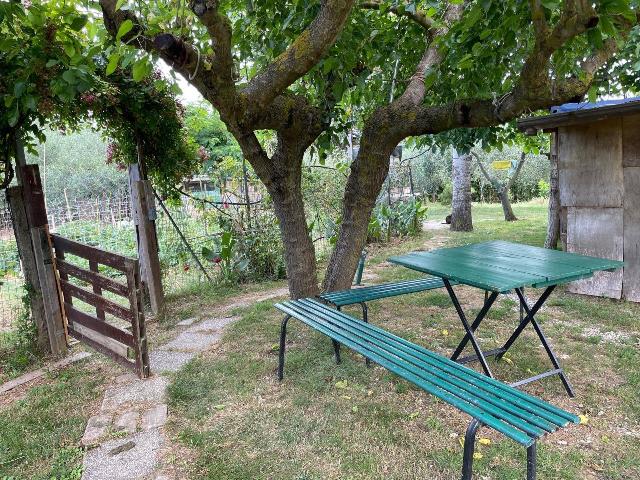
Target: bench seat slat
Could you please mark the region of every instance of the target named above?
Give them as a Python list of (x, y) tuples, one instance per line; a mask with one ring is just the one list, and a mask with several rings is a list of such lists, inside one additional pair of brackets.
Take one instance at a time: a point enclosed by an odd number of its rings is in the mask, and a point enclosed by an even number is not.
[(279, 304), (278, 308), (285, 313), (289, 314), (322, 333), (374, 361), (388, 370), (413, 383), (429, 393), (475, 418), (517, 442), (528, 447), (534, 443), (534, 438), (515, 428), (508, 423), (497, 418), (472, 404), (464, 401), (435, 385), (422, 379), (422, 378), (360, 343), (355, 342), (331, 329), (306, 317), (298, 318), (296, 309), (289, 309), (285, 304)]
[(349, 347), (423, 389), (525, 446), (530, 446), (536, 438), (570, 422), (578, 423), (578, 417), (534, 397), (479, 373), (371, 325), (332, 309), (314, 300), (307, 299), (280, 303), (275, 306), (287, 314), (298, 319), (335, 340)]
[(419, 346), (391, 334), (379, 328), (334, 310), (328, 310), (325, 306), (314, 301), (303, 300), (299, 302), (313, 309), (318, 309), (322, 314), (338, 318), (339, 323), (346, 323), (351, 325), (362, 334), (372, 337), (374, 341), (383, 343), (398, 348), (416, 359), (422, 369), (425, 363), (443, 371), (447, 375), (471, 384), (491, 394), (517, 405), (531, 414), (544, 419), (539, 422), (540, 427), (548, 430), (548, 422), (560, 426), (564, 426), (570, 421), (575, 421), (576, 417), (572, 415), (567, 416), (566, 412), (527, 394), (495, 380)]
[(343, 306), (385, 298), (440, 288), (444, 288), (444, 283), (441, 278), (433, 277), (420, 278), (420, 279), (389, 283), (347, 290), (324, 293), (319, 296), (322, 299), (337, 306)]
[[(447, 392), (461, 400), (477, 407), (500, 420), (504, 421), (535, 438), (542, 436), (545, 432), (532, 423), (526, 421), (527, 417), (526, 412), (513, 407), (501, 400), (487, 401), (487, 396), (479, 395), (477, 390), (466, 385), (462, 388), (450, 381), (444, 376), (439, 376), (421, 369), (407, 360), (404, 356), (396, 355), (396, 351), (384, 349), (373, 343), (368, 343), (364, 341), (364, 348), (374, 352), (394, 363), (420, 378), (424, 381)], [(360, 339), (343, 330), (334, 330), (340, 335), (354, 342), (362, 344)], [(334, 327), (327, 321), (312, 314), (315, 322), (328, 328)], [(547, 424), (547, 431), (551, 432), (556, 430), (555, 426)]]
[[(477, 381), (457, 377), (447, 372), (435, 362), (423, 358), (414, 352), (409, 352), (398, 345), (385, 344), (383, 349), (391, 354), (409, 363), (412, 370), (417, 368), (420, 376), (427, 374), (426, 380), (432, 381), (458, 396), (473, 404), (477, 398), (487, 410), (497, 408), (505, 411), (510, 414), (509, 421), (523, 430), (534, 435), (539, 436), (543, 433), (541, 429), (551, 433), (556, 430), (558, 425), (562, 425), (566, 423), (564, 419), (557, 416), (550, 416), (551, 421), (538, 417), (539, 409), (523, 401), (514, 402), (501, 392), (481, 384)], [(371, 337), (350, 325), (340, 324), (332, 324), (344, 335), (353, 339), (366, 342), (370, 341)], [(470, 401), (467, 395), (473, 395)], [(313, 311), (308, 312), (316, 317)]]
[[(444, 367), (447, 372), (453, 374), (473, 377), (479, 381), (481, 386), (483, 384), (489, 385), (513, 397), (517, 397), (521, 401), (534, 405), (542, 410), (547, 411), (564, 420), (563, 427), (569, 422), (576, 423), (580, 421), (578, 417), (552, 405), (544, 401), (513, 388), (499, 381), (486, 376), (454, 361), (437, 354), (421, 346), (414, 344), (383, 329), (374, 325), (365, 323), (355, 318), (340, 312), (334, 310), (330, 310), (320, 303), (311, 299), (305, 299), (298, 302), (313, 306), (321, 310), (324, 309), (328, 315), (340, 315), (345, 321), (353, 323), (369, 331), (374, 332), (382, 338), (386, 338), (403, 345), (420, 353), (446, 366)], [(554, 419), (548, 419), (555, 423)]]

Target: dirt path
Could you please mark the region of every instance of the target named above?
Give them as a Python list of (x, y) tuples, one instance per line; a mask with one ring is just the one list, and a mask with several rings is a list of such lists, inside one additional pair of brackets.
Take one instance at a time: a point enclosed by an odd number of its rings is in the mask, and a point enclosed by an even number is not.
[(172, 478), (161, 471), (163, 453), (173, 450), (163, 430), (169, 414), (166, 399), (166, 391), (170, 382), (167, 375), (178, 370), (197, 355), (214, 347), (221, 337), (223, 329), (238, 318), (229, 314), (234, 309), (252, 305), (257, 302), (288, 295), (288, 288), (280, 288), (269, 291), (242, 295), (219, 307), (217, 317), (185, 319), (176, 325), (175, 335), (170, 341), (151, 352), (150, 357), (152, 376), (142, 381), (132, 374), (118, 376), (107, 389), (99, 412), (88, 420), (82, 442), (89, 450), (85, 453), (83, 480), (131, 480), (135, 479), (166, 480)]

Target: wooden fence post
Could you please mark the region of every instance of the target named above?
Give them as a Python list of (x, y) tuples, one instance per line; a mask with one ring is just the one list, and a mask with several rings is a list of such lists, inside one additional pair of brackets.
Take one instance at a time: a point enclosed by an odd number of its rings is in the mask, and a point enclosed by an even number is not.
[(49, 235), (47, 216), (42, 186), (38, 165), (23, 165), (21, 169), (22, 188), (25, 201), (25, 208), (29, 225), (32, 246), (44, 308), (51, 351), (55, 355), (66, 353), (67, 348), (66, 331), (63, 312), (60, 299), (60, 293)]
[(42, 294), (39, 288), (39, 280), (35, 256), (33, 250), (30, 231), (24, 202), (22, 186), (12, 186), (5, 191), (11, 214), (12, 223), (22, 267), (26, 287), (30, 293), (30, 305), (32, 318), (37, 328), (38, 335), (37, 342), (40, 349), (47, 352), (51, 349), (49, 338)]
[(162, 311), (164, 304), (164, 296), (158, 250), (158, 246), (155, 222), (156, 214), (153, 191), (149, 181), (145, 179), (139, 164), (132, 164), (129, 168), (130, 191), (133, 217), (136, 228), (136, 237), (141, 270), (141, 277), (148, 294), (152, 313), (157, 314)]

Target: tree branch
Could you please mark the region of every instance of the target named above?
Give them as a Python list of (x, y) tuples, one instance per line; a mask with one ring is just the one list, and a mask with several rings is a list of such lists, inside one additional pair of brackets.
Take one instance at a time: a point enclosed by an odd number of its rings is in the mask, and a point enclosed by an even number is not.
[(512, 185), (518, 177), (525, 162), (526, 157), (526, 153), (524, 151), (521, 153), (521, 157), (516, 167), (515, 171), (508, 181), (505, 187), (505, 190), (509, 191)]
[(298, 37), (290, 46), (260, 73), (254, 77), (242, 91), (241, 95), (245, 98), (247, 107), (250, 112), (256, 112), (268, 105), (288, 87), (314, 67), (334, 43), (342, 29), (355, 0), (324, 0), (318, 14), (311, 24)]
[[(434, 23), (433, 19), (425, 14), (424, 12), (418, 9), (412, 12), (406, 9), (399, 9), (393, 5), (388, 10), (398, 16), (403, 16), (409, 18), (428, 31), (433, 27)], [(371, 10), (380, 10), (383, 6), (380, 1), (375, 0), (373, 1), (364, 1), (359, 4), (359, 8)]]

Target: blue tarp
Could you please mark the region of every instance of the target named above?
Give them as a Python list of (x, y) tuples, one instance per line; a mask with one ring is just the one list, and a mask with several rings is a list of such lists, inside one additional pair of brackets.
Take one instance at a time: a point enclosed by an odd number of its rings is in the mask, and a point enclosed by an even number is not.
[(592, 109), (607, 106), (613, 105), (617, 105), (634, 102), (640, 102), (640, 97), (632, 97), (632, 98), (613, 100), (608, 100), (596, 102), (572, 103), (568, 103), (558, 106), (553, 106), (550, 110), (552, 114), (570, 112), (578, 110)]

